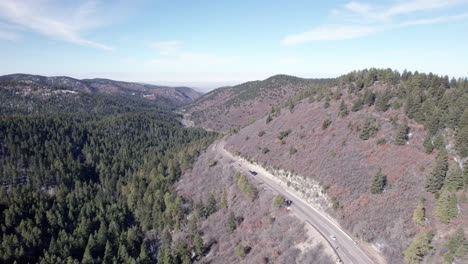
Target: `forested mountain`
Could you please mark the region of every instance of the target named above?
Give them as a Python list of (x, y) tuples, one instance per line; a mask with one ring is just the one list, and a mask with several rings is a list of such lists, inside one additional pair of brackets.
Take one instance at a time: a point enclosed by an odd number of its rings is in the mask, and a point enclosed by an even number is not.
[[(3, 99), (6, 95), (10, 101), (10, 109), (15, 101), (30, 101), (33, 99), (45, 101), (46, 104), (51, 100), (66, 101), (63, 104), (76, 100), (77, 94), (85, 94), (86, 99), (78, 98), (78, 100), (90, 101), (91, 95), (97, 94), (118, 95), (128, 100), (143, 99), (156, 102), (162, 107), (173, 108), (181, 106), (190, 103), (199, 97), (202, 94), (188, 87), (170, 87), (117, 81), (105, 79), (86, 79), (80, 80), (64, 76), (52, 77), (24, 74), (14, 74), (10, 75), (0, 76), (0, 91)], [(15, 110), (21, 107), (21, 102), (17, 102), (16, 105), (20, 105)]]
[(220, 132), (246, 124), (248, 122), (253, 121), (263, 116), (271, 107), (280, 103), (289, 97), (297, 94), (309, 87), (315, 85), (319, 85), (327, 83), (329, 79), (306, 79), (285, 75), (276, 75), (262, 81), (254, 81), (245, 83), (231, 87), (225, 87), (214, 90), (204, 95), (191, 104), (182, 108), (183, 113), (187, 114), (196, 124), (212, 130)]
[(354, 235), (371, 243), (382, 251), (390, 263), (418, 263), (425, 258), (440, 261), (461, 263), (467, 258), (468, 242), (463, 236), (450, 251), (446, 251), (448, 241), (454, 236), (458, 227), (467, 227), (468, 207), (466, 192), (468, 188), (468, 83), (467, 79), (450, 79), (445, 76), (405, 71), (401, 73), (387, 69), (370, 69), (348, 73), (324, 85), (311, 86), (301, 93), (272, 108), (264, 117), (245, 127), (234, 131), (228, 142), (228, 149), (260, 164), (281, 176), (281, 169), (291, 173), (283, 180), (294, 189), (303, 192), (306, 198), (314, 200), (317, 194), (309, 186), (319, 185), (322, 193), (327, 193), (328, 199), (321, 202), (329, 207), (329, 212)]
[[(236, 170), (231, 161), (209, 146), (218, 134), (199, 128), (186, 128), (179, 123), (180, 116), (169, 111), (188, 102), (154, 94), (155, 98), (145, 98), (152, 88), (145, 85), (124, 83), (98, 79), (78, 80), (65, 77), (46, 77), (26, 75), (12, 75), (0, 78), (0, 263), (192, 263), (243, 262), (254, 263), (301, 263), (314, 259), (322, 263), (330, 263), (336, 253), (319, 234), (315, 234), (284, 209), (272, 202), (275, 192)], [(468, 216), (467, 192), (468, 188), (468, 80), (407, 71), (401, 73), (388, 69), (369, 69), (350, 73), (334, 79), (304, 79), (282, 75), (212, 91), (191, 104), (177, 109), (201, 126), (217, 131), (226, 131), (226, 148), (234, 155), (239, 155), (273, 172), (285, 187), (301, 193), (305, 199), (325, 208), (349, 233), (380, 250), (389, 263), (420, 263), (424, 261), (440, 263), (466, 263), (468, 240), (465, 235)]]
[[(189, 263), (192, 257), (191, 253), (195, 240), (188, 239), (181, 241), (173, 248), (171, 233), (186, 225), (186, 215), (191, 209), (186, 207), (186, 201), (177, 195), (173, 185), (184, 171), (188, 169), (200, 152), (208, 146), (215, 135), (200, 129), (182, 127), (176, 115), (161, 109), (156, 103), (142, 99), (125, 100), (119, 95), (88, 94), (79, 92), (77, 96), (63, 101), (58, 98), (45, 100), (27, 97), (17, 101), (31, 106), (32, 111), (5, 106), (10, 100), (2, 95), (2, 111), (0, 117), (0, 234), (0, 263), (151, 263), (157, 258), (168, 258), (177, 263)], [(163, 255), (155, 255), (162, 246), (167, 252)]]

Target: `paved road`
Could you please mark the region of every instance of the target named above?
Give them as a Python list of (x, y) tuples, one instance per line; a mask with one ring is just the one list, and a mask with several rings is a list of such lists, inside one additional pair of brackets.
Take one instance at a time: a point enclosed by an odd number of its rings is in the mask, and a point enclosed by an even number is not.
[[(372, 264), (377, 262), (370, 259), (368, 256), (351, 237), (346, 234), (336, 223), (305, 202), (274, 180), (274, 176), (264, 170), (257, 170), (255, 165), (240, 158), (233, 155), (224, 148), (225, 142), (223, 141), (218, 141), (213, 147), (215, 151), (231, 161), (233, 161), (231, 164), (237, 169), (243, 171), (256, 178), (275, 191), (283, 195), (293, 202), (291, 207), (291, 211), (304, 221), (312, 225), (315, 229), (319, 231), (335, 250), (344, 264)], [(256, 171), (256, 175), (249, 174), (249, 169)]]

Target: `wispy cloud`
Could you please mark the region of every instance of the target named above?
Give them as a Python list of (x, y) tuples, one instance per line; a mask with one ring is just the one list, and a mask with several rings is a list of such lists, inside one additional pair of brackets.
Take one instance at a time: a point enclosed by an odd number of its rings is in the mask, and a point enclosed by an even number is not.
[[(94, 1), (75, 1), (79, 4), (72, 7), (65, 7), (61, 1), (39, 0), (35, 1), (21, 0), (2, 0), (0, 3), (0, 18), (12, 25), (20, 26), (25, 29), (30, 30), (57, 39), (75, 44), (88, 46), (108, 50), (112, 50), (111, 46), (106, 45), (83, 38), (81, 34), (84, 30), (96, 27), (100, 24), (97, 14), (97, 10), (98, 2)], [(18, 35), (18, 32), (10, 32), (10, 34)]]
[(174, 54), (180, 47), (180, 45), (183, 43), (180, 41), (163, 41), (161, 42), (156, 42), (152, 44), (152, 46), (158, 49), (160, 54), (165, 56), (169, 56)]
[[(433, 17), (409, 20), (405, 21), (402, 17), (407, 14), (450, 7), (468, 2), (467, 0), (411, 0), (409, 1), (399, 1), (389, 6), (384, 7), (353, 1), (349, 2), (340, 9), (332, 9), (331, 14), (338, 21), (333, 25), (328, 24), (320, 25), (308, 31), (287, 36), (281, 40), (281, 44), (291, 46), (313, 41), (336, 40), (343, 40), (363, 37), (387, 30), (417, 25), (424, 25), (447, 22), (454, 20), (468, 19), (468, 13), (456, 14), (447, 16)], [(340, 18), (345, 18), (349, 21), (340, 21)]]
[(300, 44), (306, 42), (312, 41), (331, 40), (340, 40), (349, 39), (366, 36), (374, 33), (379, 31), (379, 29), (374, 27), (360, 26), (333, 25), (332, 25), (324, 25), (316, 28), (310, 31), (305, 32), (297, 34), (290, 35), (283, 39), (281, 43), (284, 45), (293, 45)]
[(148, 60), (147, 64), (154, 66), (172, 67), (185, 66), (195, 66), (200, 68), (204, 68), (210, 66), (214, 66), (231, 62), (234, 60), (234, 57), (215, 54), (211, 53), (201, 52), (186, 51), (181, 48), (183, 44), (181, 41), (174, 40), (170, 41), (156, 42), (151, 45), (158, 50), (159, 56), (156, 58)]

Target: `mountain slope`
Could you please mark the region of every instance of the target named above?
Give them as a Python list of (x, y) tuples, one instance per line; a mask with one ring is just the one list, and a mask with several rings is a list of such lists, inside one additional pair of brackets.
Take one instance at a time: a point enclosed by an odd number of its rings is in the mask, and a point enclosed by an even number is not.
[(68, 90), (78, 92), (96, 94), (105, 94), (120, 95), (131, 98), (141, 98), (160, 102), (167, 107), (174, 108), (190, 103), (199, 97), (201, 94), (191, 88), (185, 87), (170, 87), (110, 80), (106, 79), (86, 79), (80, 80), (64, 76), (48, 77), (36, 75), (22, 74), (14, 74), (10, 75), (0, 76), (0, 87), (4, 88), (22, 90), (23, 95), (34, 94), (33, 91), (44, 90), (53, 89)]
[(328, 82), (328, 79), (305, 79), (284, 75), (276, 75), (262, 81), (253, 81), (231, 87), (225, 87), (214, 90), (204, 95), (191, 104), (182, 108), (182, 111), (189, 116), (198, 125), (217, 131), (223, 131), (243, 125), (248, 122), (262, 117), (275, 106), (282, 102), (289, 97), (295, 95), (309, 87), (322, 84)]
[[(467, 84), (465, 80), (451, 81), (447, 78), (415, 73), (398, 74), (385, 70), (375, 71), (371, 70), (352, 73), (336, 80), (332, 86), (309, 90), (295, 100), (290, 100), (289, 109), (282, 109), (243, 128), (229, 138), (227, 148), (232, 153), (237, 153), (264, 166), (284, 180), (290, 188), (303, 192), (308, 200), (322, 205), (352, 234), (378, 247), (391, 263), (405, 263), (404, 254), (416, 233), (433, 232), (432, 245), (439, 250), (458, 226), (464, 227), (468, 226), (466, 195), (458, 168), (465, 166), (465, 182), (467, 182), (465, 144), (463, 134), (468, 103)], [(445, 214), (448, 205), (442, 201), (450, 192), (458, 199), (458, 213)], [(422, 220), (423, 226), (413, 221), (413, 212), (422, 200), (426, 218)], [(437, 191), (429, 191), (427, 184), (432, 175), (438, 173), (443, 177)], [(446, 170), (436, 164), (436, 157), (443, 151), (449, 152)], [(375, 180), (379, 172), (385, 176), (382, 185), (375, 191)], [(322, 193), (327, 193), (328, 199), (319, 199)], [(433, 258), (440, 260), (443, 256), (436, 254)], [(384, 79), (395, 74), (394, 78)]]

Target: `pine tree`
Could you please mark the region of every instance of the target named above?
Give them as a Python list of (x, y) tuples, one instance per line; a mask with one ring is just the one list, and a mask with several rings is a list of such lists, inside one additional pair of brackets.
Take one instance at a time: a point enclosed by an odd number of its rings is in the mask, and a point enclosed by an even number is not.
[(464, 186), (464, 179), (462, 170), (459, 168), (458, 164), (454, 164), (454, 166), (451, 166), (448, 171), (447, 174), (444, 185), (444, 189), (445, 188), (450, 191), (455, 191), (463, 188)]
[(419, 199), (417, 206), (414, 211), (413, 214), (413, 221), (418, 224), (422, 226), (424, 226), (425, 222), (425, 212), (424, 203), (422, 199), (420, 201)]
[(207, 216), (208, 216), (216, 212), (217, 208), (217, 202), (215, 196), (215, 191), (211, 191), (210, 195), (207, 202), (205, 210)]
[(440, 150), (444, 150), (445, 148), (445, 142), (443, 136), (443, 134), (442, 133), (438, 133), (435, 138), (434, 141), (434, 145), (435, 149)]
[(223, 208), (228, 208), (227, 194), (226, 189), (223, 189), (223, 190), (221, 194), (220, 207)]
[(342, 117), (346, 117), (349, 113), (347, 106), (344, 102), (343, 99), (340, 104), (340, 109), (339, 116)]
[(427, 154), (431, 154), (433, 151), (434, 147), (432, 143), (432, 138), (430, 134), (431, 133), (427, 133), (423, 143), (423, 145)]
[(108, 264), (114, 263), (113, 262), (113, 254), (111, 245), (108, 240), (106, 243), (104, 254), (103, 261), (103, 263)]
[(402, 122), (403, 123), (399, 126), (395, 139), (395, 144), (398, 145), (405, 145), (408, 139), (408, 136), (409, 128), (406, 120)]
[(448, 161), (447, 152), (444, 150), (439, 152), (436, 158), (436, 162), (435, 166), (428, 176), (426, 182), (426, 190), (429, 192), (434, 193), (440, 190), (443, 186), (446, 175), (448, 168)]
[(386, 176), (382, 174), (380, 167), (378, 171), (373, 178), (370, 188), (371, 193), (373, 194), (377, 194), (382, 193), (385, 187), (386, 183)]
[(412, 242), (408, 248), (404, 251), (404, 260), (410, 264), (417, 264), (421, 263), (424, 258), (424, 256), (428, 253), (431, 248), (431, 239), (432, 239), (431, 235), (425, 232), (421, 231), (414, 237)]
[(193, 241), (194, 250), (196, 255), (201, 255), (203, 253), (204, 249), (204, 244), (203, 240), (200, 235), (199, 232), (196, 232), (194, 236)]
[(140, 249), (140, 253), (137, 260), (138, 263), (147, 264), (151, 263), (151, 260), (149, 256), (145, 245), (142, 242)]
[(228, 232), (232, 232), (236, 229), (237, 225), (237, 222), (236, 217), (233, 212), (230, 212), (229, 216), (228, 217), (226, 225), (227, 227)]
[(455, 194), (447, 191), (443, 191), (437, 201), (435, 211), (435, 215), (439, 218), (442, 223), (448, 224), (452, 218), (456, 217), (458, 214), (457, 199)]
[(375, 124), (375, 120), (372, 118), (368, 118), (365, 123), (359, 134), (360, 139), (364, 140), (368, 140), (369, 138), (374, 136), (376, 135), (378, 131), (378, 127)]

